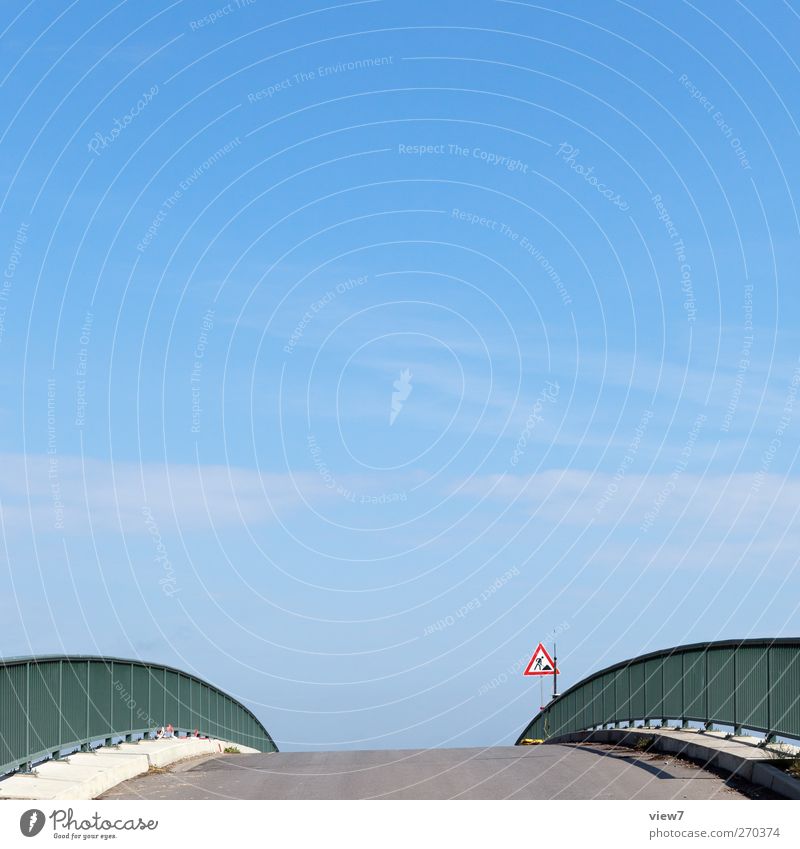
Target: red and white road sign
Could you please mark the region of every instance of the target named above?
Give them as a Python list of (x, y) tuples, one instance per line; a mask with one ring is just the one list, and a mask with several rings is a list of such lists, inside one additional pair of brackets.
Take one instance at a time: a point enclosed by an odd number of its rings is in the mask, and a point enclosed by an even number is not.
[(560, 670), (556, 669), (555, 664), (544, 645), (540, 641), (523, 675), (528, 676), (535, 676), (560, 674)]

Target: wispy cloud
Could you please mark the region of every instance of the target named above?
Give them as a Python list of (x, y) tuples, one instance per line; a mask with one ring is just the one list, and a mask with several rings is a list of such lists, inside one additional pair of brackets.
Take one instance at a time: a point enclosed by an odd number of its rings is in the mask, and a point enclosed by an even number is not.
[(800, 479), (773, 474), (746, 473), (703, 475), (692, 473), (627, 474), (621, 477), (610, 473), (568, 469), (553, 469), (529, 476), (506, 474), (479, 476), (450, 486), (447, 493), (463, 497), (501, 500), (540, 520), (583, 526), (590, 524), (630, 526), (635, 532), (644, 535), (673, 529), (677, 523), (727, 529), (737, 539), (751, 539), (760, 533), (773, 539), (787, 530), (796, 535), (800, 530), (800, 517), (796, 515), (800, 501)]
[(221, 527), (270, 521), (276, 515), (303, 505), (303, 497), (317, 500), (334, 496), (317, 473), (305, 472), (292, 475), (219, 465), (205, 465), (111, 462), (73, 456), (6, 454), (0, 456), (0, 498), (6, 530), (32, 527), (37, 532), (59, 530), (84, 533), (90, 525), (97, 530), (121, 530), (127, 533), (148, 533), (142, 513), (146, 507), (161, 521), (177, 523), (184, 527)]

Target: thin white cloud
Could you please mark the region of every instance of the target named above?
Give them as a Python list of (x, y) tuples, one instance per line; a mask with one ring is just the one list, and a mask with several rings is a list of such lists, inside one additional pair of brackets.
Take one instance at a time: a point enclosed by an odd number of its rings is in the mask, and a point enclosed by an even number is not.
[(449, 491), (472, 499), (485, 497), (513, 504), (540, 520), (582, 526), (589, 524), (632, 526), (640, 534), (672, 529), (676, 522), (698, 524), (728, 529), (737, 539), (759, 533), (773, 535), (786, 529), (800, 532), (800, 521), (795, 516), (800, 500), (800, 479), (767, 473), (745, 472), (728, 475), (698, 475), (693, 473), (623, 474), (566, 469), (554, 469), (532, 475), (504, 474), (480, 476), (450, 487)]
[(186, 528), (221, 527), (270, 521), (274, 515), (302, 506), (304, 499), (331, 497), (331, 491), (314, 471), (296, 474), (260, 473), (255, 470), (217, 465), (205, 465), (111, 462), (73, 456), (0, 454), (0, 499), (6, 531), (32, 527), (38, 533), (54, 530), (81, 533), (89, 529), (89, 520), (96, 530), (122, 530), (127, 533), (148, 533), (145, 516), (146, 508), (160, 522), (176, 522)]

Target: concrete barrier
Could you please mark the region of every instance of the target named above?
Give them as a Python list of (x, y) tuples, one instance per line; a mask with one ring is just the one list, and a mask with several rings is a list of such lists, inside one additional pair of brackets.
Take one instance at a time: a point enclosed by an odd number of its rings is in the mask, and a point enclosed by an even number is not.
[(226, 747), (235, 747), (241, 754), (255, 754), (259, 751), (249, 747), (220, 740), (188, 737), (141, 741), (96, 749), (92, 752), (71, 754), (67, 757), (42, 763), (30, 774), (14, 774), (0, 782), (0, 799), (65, 800), (87, 800), (95, 798), (123, 781), (147, 773), (151, 767), (163, 768), (180, 761), (204, 755), (221, 754)]
[(757, 738), (728, 736), (722, 732), (705, 731), (698, 729), (666, 729), (654, 728), (613, 728), (569, 733), (548, 739), (546, 743), (599, 743), (636, 749), (647, 738), (654, 740), (647, 750), (684, 757), (704, 767), (711, 767), (756, 785), (765, 787), (787, 798), (800, 799), (800, 781), (773, 765), (774, 760), (800, 754), (800, 750), (793, 747), (763, 747)]

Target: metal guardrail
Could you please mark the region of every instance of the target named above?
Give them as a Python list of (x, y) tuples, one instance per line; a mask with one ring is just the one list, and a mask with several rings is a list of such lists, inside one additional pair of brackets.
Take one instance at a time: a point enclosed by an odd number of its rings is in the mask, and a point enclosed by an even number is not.
[(776, 736), (800, 739), (800, 637), (698, 643), (650, 653), (608, 667), (578, 682), (552, 701), (538, 713), (517, 740), (518, 745), (525, 738), (552, 739), (562, 734), (626, 723), (677, 720), (685, 725), (692, 721), (730, 726), (737, 732), (744, 729), (762, 732), (770, 739)]
[(132, 740), (135, 735), (145, 736), (158, 727), (172, 724), (176, 732), (192, 733), (196, 728), (200, 734), (248, 746), (264, 752), (277, 750), (272, 738), (252, 712), (230, 696), (203, 680), (171, 667), (124, 659), (87, 656), (47, 656), (0, 659), (0, 774), (30, 767), (31, 763), (50, 757), (58, 757), (62, 751), (81, 747), (87, 750), (95, 741), (109, 744), (116, 739)]

